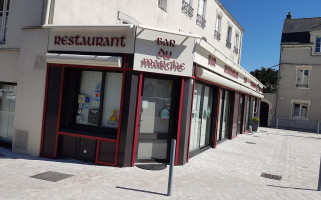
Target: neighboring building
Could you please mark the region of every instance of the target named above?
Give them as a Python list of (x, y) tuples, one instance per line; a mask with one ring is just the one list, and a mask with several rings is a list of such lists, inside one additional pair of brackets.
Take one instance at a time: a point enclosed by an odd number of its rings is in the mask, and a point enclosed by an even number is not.
[(3, 93), (0, 97), (0, 130), (1, 140), (11, 143), (13, 151), (27, 154), (54, 158), (61, 157), (70, 157), (113, 166), (133, 166), (136, 162), (147, 161), (168, 161), (171, 139), (177, 139), (176, 164), (181, 165), (187, 162), (188, 158), (226, 139), (232, 139), (248, 129), (248, 118), (258, 114), (263, 85), (240, 66), (243, 29), (218, 0), (181, 1), (171, 0), (136, 1), (130, 0), (98, 0), (94, 1), (80, 0), (0, 0), (0, 12), (4, 13), (0, 19), (0, 88)]
[(317, 131), (319, 126), (319, 122), (321, 119), (321, 86), (320, 82), (321, 68), (321, 53), (320, 49), (321, 39), (321, 18), (312, 18), (292, 19), (291, 13), (289, 13), (284, 22), (281, 44), (279, 79), (277, 98), (277, 108), (276, 115), (278, 127), (292, 128), (299, 129), (304, 129), (313, 131)]

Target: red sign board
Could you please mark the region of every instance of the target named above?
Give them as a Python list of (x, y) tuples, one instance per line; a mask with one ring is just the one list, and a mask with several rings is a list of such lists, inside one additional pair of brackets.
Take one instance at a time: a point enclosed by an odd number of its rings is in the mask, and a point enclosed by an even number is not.
[(238, 72), (237, 72), (230, 67), (226, 65), (225, 66), (224, 72), (232, 76), (233, 76), (233, 77), (238, 79)]
[(210, 55), (209, 54), (208, 60), (208, 64), (212, 66), (215, 66), (216, 64), (216, 58)]

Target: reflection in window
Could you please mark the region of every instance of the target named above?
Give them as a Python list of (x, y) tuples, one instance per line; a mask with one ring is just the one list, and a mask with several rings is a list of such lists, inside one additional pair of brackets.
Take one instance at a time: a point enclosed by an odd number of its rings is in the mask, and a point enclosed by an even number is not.
[(11, 143), (12, 141), (14, 129), (13, 130), (13, 125), (15, 113), (16, 95), (16, 85), (14, 84), (6, 84), (0, 83), (0, 141), (7, 143)]
[(297, 78), (296, 87), (299, 87), (308, 88), (309, 74), (309, 70), (307, 69), (302, 69), (298, 70), (297, 74)]

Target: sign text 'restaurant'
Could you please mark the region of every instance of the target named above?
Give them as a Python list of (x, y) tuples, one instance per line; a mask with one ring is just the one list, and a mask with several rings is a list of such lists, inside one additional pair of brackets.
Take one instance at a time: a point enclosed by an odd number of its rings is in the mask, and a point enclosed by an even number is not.
[(117, 37), (111, 37), (91, 36), (85, 36), (75, 35), (73, 36), (55, 36), (54, 43), (54, 45), (67, 45), (86, 46), (99, 46), (120, 47), (124, 47), (126, 46), (125, 41), (126, 37), (125, 36)]

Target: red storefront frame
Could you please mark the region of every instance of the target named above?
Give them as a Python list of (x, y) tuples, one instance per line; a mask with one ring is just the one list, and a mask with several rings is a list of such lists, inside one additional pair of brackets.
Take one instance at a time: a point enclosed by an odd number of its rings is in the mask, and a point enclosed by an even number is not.
[[(58, 141), (59, 135), (65, 135), (73, 137), (78, 137), (90, 139), (94, 139), (97, 141), (95, 159), (95, 164), (100, 164), (113, 166), (117, 166), (119, 149), (119, 145), (121, 125), (122, 116), (123, 102), (124, 93), (125, 79), (125, 72), (134, 70), (130, 68), (126, 68), (127, 60), (127, 54), (124, 55), (124, 60), (122, 68), (108, 67), (93, 66), (83, 65), (58, 64), (53, 63), (47, 64), (46, 81), (45, 92), (44, 105), (43, 114), (42, 129), (40, 149), (40, 157), (46, 157), (56, 159), (57, 157), (58, 145)], [(60, 123), (61, 110), (62, 96), (64, 77), (64, 70), (69, 67), (76, 68), (96, 69), (99, 70), (105, 70), (107, 69), (111, 71), (120, 71), (123, 73), (123, 77), (121, 91), (121, 98), (119, 116), (119, 120), (116, 139), (105, 138), (87, 135), (59, 131)], [(58, 120), (56, 130), (55, 152), (54, 156), (47, 155), (43, 153), (43, 145), (45, 126), (46, 118), (46, 114), (48, 95), (49, 70), (49, 69), (51, 67), (62, 67), (62, 73), (60, 89), (59, 105), (58, 112)], [(99, 155), (100, 145), (101, 141), (105, 141), (112, 142), (116, 143), (115, 158), (113, 163), (109, 162), (99, 161)]]

